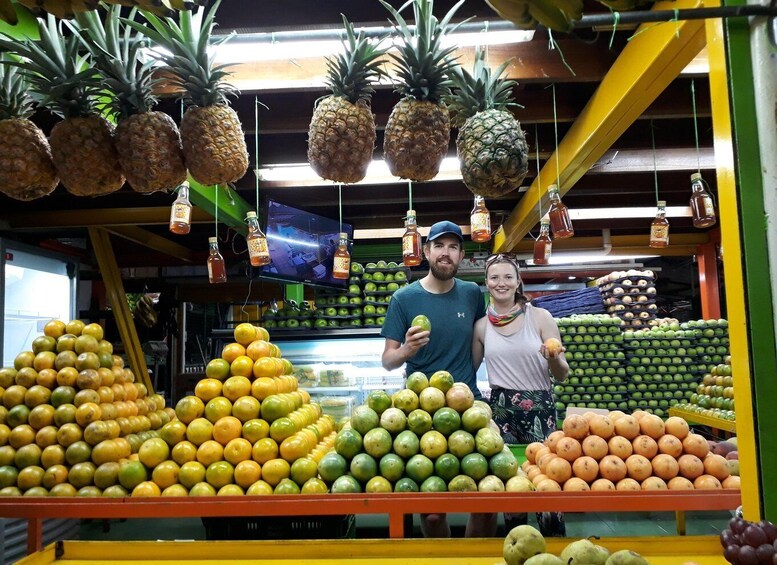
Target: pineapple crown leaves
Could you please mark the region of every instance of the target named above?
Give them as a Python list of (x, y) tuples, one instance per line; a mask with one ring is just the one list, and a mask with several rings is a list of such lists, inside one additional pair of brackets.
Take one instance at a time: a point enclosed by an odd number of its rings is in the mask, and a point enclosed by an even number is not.
[(121, 20), (168, 52), (152, 55), (164, 63), (165, 69), (173, 76), (168, 82), (182, 92), (181, 96), (186, 106), (197, 106), (202, 107), (227, 104), (227, 96), (235, 96), (240, 92), (234, 87), (223, 80), (230, 74), (225, 70), (229, 65), (214, 65), (213, 56), (208, 50), (209, 45), (219, 45), (231, 38), (233, 33), (211, 41), (211, 33), (215, 23), (215, 14), (222, 0), (217, 0), (203, 19), (204, 9), (193, 11), (183, 11), (179, 13), (180, 26), (172, 18), (160, 18), (151, 13), (141, 10), (142, 14), (150, 25), (144, 25), (125, 18)]
[(79, 53), (80, 40), (72, 35), (66, 37), (61, 32), (54, 16), (48, 15), (46, 20), (37, 19), (40, 37), (38, 41), (27, 39), (19, 41), (0, 34), (0, 47), (19, 56), (20, 60), (6, 62), (20, 68), (23, 75), (29, 81), (34, 99), (53, 113), (64, 118), (94, 115), (97, 110), (97, 100), (104, 92), (96, 70), (89, 65), (89, 55)]
[(355, 104), (361, 101), (368, 102), (375, 90), (371, 83), (380, 77), (389, 75), (382, 67), (379, 58), (385, 54), (388, 49), (378, 48), (379, 41), (373, 42), (365, 38), (361, 31), (356, 37), (353, 25), (342, 15), (346, 36), (344, 40), (345, 52), (331, 57), (327, 57), (326, 62), (328, 73), (326, 84), (335, 96), (342, 97)]
[(475, 60), (471, 74), (460, 65), (456, 65), (450, 74), (450, 78), (455, 87), (454, 93), (444, 97), (452, 116), (452, 126), (457, 127), (463, 125), (466, 120), (479, 112), (492, 109), (504, 110), (509, 106), (521, 106), (512, 100), (512, 88), (518, 84), (513, 80), (507, 80), (502, 77), (512, 60), (505, 61), (496, 70), (492, 70), (486, 63), (484, 47), (477, 47), (475, 54)]
[[(444, 48), (440, 45), (445, 34), (454, 32), (463, 22), (451, 26), (450, 21), (465, 0), (459, 0), (440, 21), (433, 15), (433, 0), (409, 0), (397, 10), (383, 0), (379, 0), (391, 14), (402, 43), (398, 47), (399, 53), (390, 55), (396, 65), (397, 73), (401, 81), (395, 89), (403, 96), (436, 103), (449, 93), (451, 84), (448, 76), (456, 62), (451, 56), (455, 50), (453, 46)], [(400, 13), (411, 3), (413, 6), (416, 27), (412, 30)]]
[(26, 80), (17, 67), (13, 66), (8, 63), (12, 60), (9, 55), (0, 53), (0, 120), (16, 118), (28, 118), (34, 111), (32, 99), (27, 91), (28, 85)]
[[(154, 61), (150, 59), (143, 62), (141, 49), (145, 46), (145, 37), (140, 33), (132, 33), (132, 28), (120, 22), (120, 5), (109, 6), (104, 25), (95, 11), (76, 14), (76, 22), (66, 22), (90, 53), (103, 82), (109, 91), (113, 93), (105, 107), (108, 112), (118, 118), (125, 118), (134, 114), (148, 112), (158, 102), (153, 93), (154, 86), (162, 79), (153, 79)], [(133, 19), (137, 9), (132, 9), (128, 19)]]

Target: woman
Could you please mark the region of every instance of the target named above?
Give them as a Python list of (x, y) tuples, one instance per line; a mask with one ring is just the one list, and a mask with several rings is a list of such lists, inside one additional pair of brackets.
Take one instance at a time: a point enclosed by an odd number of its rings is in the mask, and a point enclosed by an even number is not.
[[(499, 427), (506, 444), (525, 444), (545, 440), (549, 434), (556, 430), (556, 414), (551, 377), (557, 381), (563, 381), (568, 377), (569, 367), (564, 355), (564, 349), (553, 356), (543, 344), (549, 338), (560, 339), (560, 332), (549, 311), (531, 305), (525, 295), (517, 261), (513, 255), (503, 253), (488, 257), (485, 267), (485, 280), (491, 299), (486, 316), (475, 323), (472, 348), (473, 360), (476, 367), (485, 359), (491, 392), (490, 401), (494, 420)], [(559, 513), (538, 513), (538, 520), (542, 534), (553, 536), (564, 535), (563, 515)], [(504, 515), (508, 529), (526, 521), (526, 515)]]

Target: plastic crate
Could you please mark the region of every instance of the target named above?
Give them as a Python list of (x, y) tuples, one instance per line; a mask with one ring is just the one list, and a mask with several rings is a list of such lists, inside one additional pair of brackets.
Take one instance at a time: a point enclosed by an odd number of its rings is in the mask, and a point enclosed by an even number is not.
[(355, 515), (294, 516), (229, 517), (225, 518), (202, 518), (207, 540), (267, 540), (280, 539), (284, 540), (293, 539), (342, 539), (355, 537)]

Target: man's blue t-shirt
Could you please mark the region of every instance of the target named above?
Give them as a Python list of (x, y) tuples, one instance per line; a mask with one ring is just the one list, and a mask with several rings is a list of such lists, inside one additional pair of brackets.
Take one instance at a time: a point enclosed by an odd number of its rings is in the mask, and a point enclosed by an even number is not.
[(382, 329), (381, 335), (402, 343), (414, 317), (422, 314), (428, 317), (431, 325), (430, 342), (405, 364), (407, 374), (420, 370), (428, 376), (439, 370), (446, 370), (452, 374), (455, 381), (467, 383), (477, 399), (481, 396), (477, 388), (471, 350), (474, 323), (486, 314), (485, 302), (479, 287), (474, 283), (454, 279), (454, 289), (442, 294), (434, 294), (424, 289), (420, 282), (416, 281), (397, 291), (392, 296)]

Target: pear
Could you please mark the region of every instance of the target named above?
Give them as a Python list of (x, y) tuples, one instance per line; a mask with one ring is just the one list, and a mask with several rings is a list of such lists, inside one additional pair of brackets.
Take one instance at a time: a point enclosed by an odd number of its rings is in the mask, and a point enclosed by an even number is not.
[(565, 547), (561, 554), (561, 559), (565, 565), (604, 565), (608, 556), (605, 549), (603, 553), (593, 543), (586, 539), (581, 539), (570, 544)]
[(607, 560), (605, 565), (649, 565), (648, 561), (643, 558), (642, 556), (635, 552), (628, 550), (621, 550), (611, 555)]
[(592, 563), (595, 565), (605, 565), (607, 560), (610, 556), (610, 552), (603, 546), (595, 545), (595, 548), (597, 552), (595, 559)]
[(524, 565), (564, 565), (564, 562), (558, 557), (552, 554), (548, 553), (542, 553), (532, 557), (525, 561)]
[(507, 565), (524, 565), (529, 558), (542, 553), (546, 552), (546, 543), (544, 538), (540, 532), (532, 526), (526, 525), (522, 525), (512, 529), (508, 534), (505, 540), (503, 548), (503, 556)]

